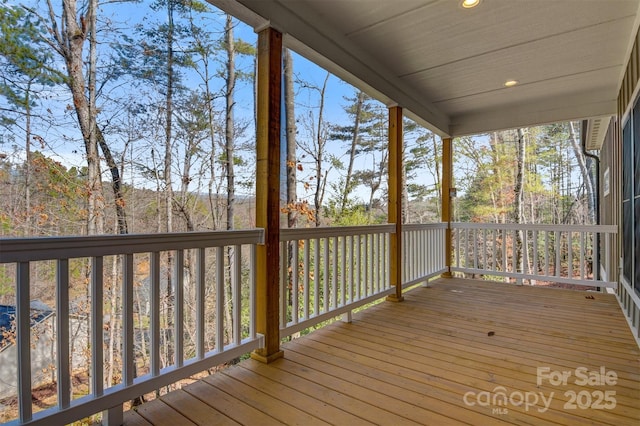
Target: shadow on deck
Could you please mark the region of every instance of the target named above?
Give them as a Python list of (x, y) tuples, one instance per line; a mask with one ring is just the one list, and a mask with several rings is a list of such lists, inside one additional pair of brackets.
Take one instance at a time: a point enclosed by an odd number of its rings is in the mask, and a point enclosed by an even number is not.
[[(640, 425), (640, 351), (613, 295), (457, 279), (441, 279), (432, 283), (429, 288), (416, 288), (406, 293), (403, 303), (385, 302), (357, 314), (351, 324), (338, 322), (284, 345), (285, 357), (269, 365), (250, 360), (166, 395), (125, 414), (125, 425), (300, 424), (304, 425), (327, 424), (346, 425), (369, 424), (397, 425), (496, 424), (553, 424)], [(566, 384), (553, 381), (565, 371)]]

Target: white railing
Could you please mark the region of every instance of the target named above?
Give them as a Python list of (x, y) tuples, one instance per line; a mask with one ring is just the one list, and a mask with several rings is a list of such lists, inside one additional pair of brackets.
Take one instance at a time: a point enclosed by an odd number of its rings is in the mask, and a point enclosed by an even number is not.
[[(200, 232), (176, 234), (4, 239), (0, 241), (0, 273), (15, 277), (16, 328), (14, 335), (18, 358), (16, 376), (19, 417), (13, 424), (45, 425), (64, 424), (104, 411), (108, 424), (120, 424), (122, 417), (122, 403), (237, 357), (261, 346), (261, 337), (255, 331), (254, 278), (255, 246), (263, 242), (263, 230), (221, 232)], [(41, 293), (42, 280), (53, 276), (49, 291), (52, 299), (55, 291), (55, 326), (54, 359), (49, 360), (56, 370), (57, 406), (35, 413), (32, 403), (32, 357), (32, 342), (30, 301), (37, 287)], [(70, 319), (75, 311), (76, 292), (84, 280), (83, 292), (88, 302), (86, 349), (89, 354), (86, 370), (90, 379), (89, 394), (75, 399), (70, 353), (79, 350), (70, 344)], [(123, 361), (116, 384), (105, 384), (106, 361), (110, 359), (105, 348), (107, 330), (116, 317), (120, 317), (121, 337), (115, 357)], [(106, 321), (105, 309), (110, 296), (120, 310), (110, 309), (111, 320)], [(149, 288), (143, 303), (137, 296), (141, 286)], [(108, 294), (109, 288), (119, 291)], [(161, 347), (170, 349), (161, 353)]]
[(445, 262), (445, 235), (447, 227), (447, 223), (432, 223), (428, 224), (407, 224), (403, 225), (403, 240), (402, 238), (403, 249), (402, 282), (404, 287), (423, 282), (434, 276), (441, 274), (447, 270)]
[(280, 336), (283, 338), (341, 314), (347, 314), (356, 308), (392, 293), (394, 289), (389, 284), (389, 235), (395, 231), (395, 225), (374, 225), (346, 227), (291, 229), (282, 229), (280, 235), (281, 242), (280, 307)]
[[(513, 278), (517, 280), (527, 280), (616, 288), (618, 283), (599, 279), (595, 272), (599, 266), (594, 263), (596, 240), (601, 242), (601, 260), (609, 262), (610, 240), (609, 235), (617, 233), (617, 226), (496, 224), (474, 223), (452, 223), (454, 254), (454, 264), (451, 271), (483, 275)], [(610, 270), (610, 265), (605, 265), (605, 270)]]
[(640, 298), (637, 293), (622, 275), (621, 277), (620, 284), (617, 289), (617, 295), (619, 303), (635, 339), (640, 347)]
[[(13, 424), (64, 424), (104, 411), (107, 424), (118, 424), (122, 418), (122, 403), (259, 348), (263, 343), (255, 328), (255, 247), (263, 242), (264, 230), (148, 235), (10, 239), (0, 240), (0, 278), (15, 280), (16, 329), (14, 334), (17, 351), (16, 392), (19, 403), (19, 417)], [(395, 292), (389, 281), (390, 258), (390, 237), (395, 231), (395, 224), (368, 226), (280, 230), (280, 336), (284, 338), (342, 314), (350, 315), (352, 310)], [(595, 279), (591, 257), (599, 235), (603, 261), (609, 259), (609, 245), (615, 243), (615, 227), (595, 226), (508, 225), (452, 223), (455, 261), (451, 271), (494, 276), (615, 288), (615, 283)], [(54, 367), (58, 397), (56, 406), (36, 413), (31, 401), (33, 358), (30, 302), (47, 279), (52, 279), (50, 300), (55, 295)], [(402, 283), (405, 288), (446, 271), (444, 246), (447, 223), (403, 225)], [(72, 381), (75, 348), (70, 332), (75, 303), (82, 280), (86, 279), (84, 293), (89, 303), (84, 344), (90, 358), (84, 367), (90, 378), (89, 394), (76, 398)], [(630, 289), (618, 287), (618, 296), (637, 333), (640, 316), (638, 298)], [(113, 351), (104, 349), (109, 326), (115, 317), (120, 318), (122, 341)], [(107, 362), (114, 351), (123, 365), (118, 379), (106, 380)], [(114, 300), (121, 311), (109, 310), (107, 317), (106, 306), (114, 306)], [(141, 301), (140, 291), (148, 293)]]

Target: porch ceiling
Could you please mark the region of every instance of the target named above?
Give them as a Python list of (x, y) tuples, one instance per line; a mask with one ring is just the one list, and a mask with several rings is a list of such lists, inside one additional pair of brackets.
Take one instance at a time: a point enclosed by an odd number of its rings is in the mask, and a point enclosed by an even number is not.
[[(440, 134), (454, 136), (573, 119), (581, 119), (615, 114), (617, 95), (638, 26), (640, 0), (538, 0), (534, 1), (482, 0), (477, 8), (463, 9), (459, 0), (208, 0), (257, 28), (268, 23), (284, 33), (286, 45), (384, 102), (403, 106), (410, 116)], [(507, 88), (503, 84), (510, 79), (519, 81), (515, 87)]]

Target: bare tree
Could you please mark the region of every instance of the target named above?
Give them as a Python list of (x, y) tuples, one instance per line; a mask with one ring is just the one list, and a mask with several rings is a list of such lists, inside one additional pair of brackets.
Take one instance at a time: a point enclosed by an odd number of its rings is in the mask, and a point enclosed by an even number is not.
[[(526, 142), (524, 133), (522, 129), (518, 127), (517, 132), (517, 165), (516, 178), (514, 188), (514, 202), (513, 219), (514, 223), (523, 223), (524, 185), (524, 171), (526, 155)], [(522, 273), (525, 273), (522, 253), (523, 233), (520, 228), (516, 233), (516, 260)]]
[(328, 128), (327, 124), (324, 120), (325, 98), (328, 81), (330, 76), (328, 71), (322, 85), (318, 86), (303, 83), (304, 87), (318, 92), (318, 114), (316, 119), (310, 110), (308, 118), (305, 124), (309, 133), (309, 139), (306, 141), (300, 141), (298, 145), (305, 153), (311, 157), (312, 162), (314, 189), (314, 202), (315, 224), (318, 228), (322, 223), (322, 210), (329, 169), (326, 163), (327, 159), (326, 145), (328, 140)]
[(583, 184), (585, 185), (587, 198), (589, 220), (593, 223), (595, 223), (595, 201), (594, 190), (588, 167), (586, 163), (585, 156), (583, 155), (573, 121), (568, 123), (569, 131), (569, 138), (581, 173)]
[(286, 125), (286, 133), (287, 155), (286, 165), (287, 175), (287, 227), (292, 228), (296, 227), (297, 217), (297, 211), (294, 207), (297, 201), (297, 183), (296, 178), (297, 162), (296, 149), (297, 145), (296, 141), (297, 129), (295, 113), (295, 100), (293, 70), (293, 59), (289, 49), (285, 49), (283, 56), (284, 90)]

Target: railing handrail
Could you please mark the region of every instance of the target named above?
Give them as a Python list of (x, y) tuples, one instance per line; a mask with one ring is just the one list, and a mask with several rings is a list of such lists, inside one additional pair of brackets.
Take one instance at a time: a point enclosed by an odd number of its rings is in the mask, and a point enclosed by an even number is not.
[(17, 238), (0, 238), (0, 263), (5, 263), (49, 260), (63, 258), (85, 258), (95, 256), (104, 256), (187, 249), (221, 247), (229, 245), (256, 244), (264, 244), (264, 230), (258, 228), (249, 230), (215, 231), (175, 233), (110, 235), (90, 236), (55, 237)]
[(300, 228), (284, 228), (280, 230), (280, 242), (287, 241), (339, 237), (361, 235), (389, 233), (395, 233), (395, 224), (380, 224), (378, 225), (368, 225), (350, 226), (328, 227)]
[(402, 227), (403, 232), (410, 232), (423, 230), (434, 229), (447, 229), (448, 225), (447, 222), (436, 222), (434, 223), (413, 223), (403, 224)]
[(511, 223), (507, 224), (499, 223), (486, 223), (464, 222), (451, 222), (451, 229), (485, 229), (489, 228), (493, 229), (510, 230), (551, 231), (590, 232), (596, 232), (610, 234), (616, 234), (619, 228), (615, 225), (576, 225), (554, 224), (515, 224)]

